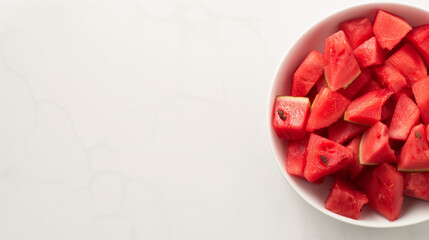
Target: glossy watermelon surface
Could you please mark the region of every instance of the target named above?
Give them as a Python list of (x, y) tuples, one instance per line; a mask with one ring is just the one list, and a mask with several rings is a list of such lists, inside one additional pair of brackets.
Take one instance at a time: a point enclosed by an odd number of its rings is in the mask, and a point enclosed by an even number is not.
[(400, 17), (390, 13), (382, 10), (378, 10), (374, 21), (373, 30), (374, 34), (378, 41), (381, 47), (385, 49), (392, 50), (406, 35), (412, 28), (405, 20)]
[(322, 53), (315, 51), (311, 51), (306, 57), (294, 73), (292, 79), (291, 96), (302, 97), (306, 96), (311, 89), (323, 73), (324, 69), (323, 70), (324, 64), (324, 58)]
[(394, 150), (390, 146), (389, 142), (388, 129), (386, 125), (381, 122), (377, 122), (377, 123), (363, 133), (360, 144), (359, 149), (359, 160), (361, 164), (368, 165), (374, 165), (382, 163), (393, 163), (397, 162)]
[(429, 147), (428, 143), (426, 129), (426, 125), (420, 124), (414, 127), (413, 127), (403, 147), (402, 148), (398, 158), (398, 171), (429, 171)]
[(404, 174), (404, 195), (415, 198), (427, 201), (429, 201), (429, 172), (407, 172), (405, 173)]

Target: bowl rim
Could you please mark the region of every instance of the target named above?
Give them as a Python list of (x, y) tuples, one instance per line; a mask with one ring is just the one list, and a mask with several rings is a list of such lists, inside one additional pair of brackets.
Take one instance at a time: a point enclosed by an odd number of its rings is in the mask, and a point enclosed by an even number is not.
[(418, 5), (409, 3), (383, 2), (367, 2), (365, 3), (351, 4), (339, 9), (328, 15), (318, 19), (315, 23), (304, 29), (294, 41), (290, 45), (283, 54), (275, 69), (275, 71), (271, 79), (271, 83), (269, 89), (267, 102), (266, 115), (269, 140), (276, 164), (279, 170), (288, 183), (296, 193), (310, 205), (314, 208), (323, 213), (339, 221), (353, 225), (362, 227), (386, 229), (387, 228), (393, 228), (409, 226), (428, 221), (429, 220), (429, 216), (425, 219), (420, 219), (404, 221), (397, 221), (389, 222), (386, 218), (386, 223), (371, 225), (364, 221), (360, 220), (356, 220), (339, 215), (319, 206), (315, 203), (304, 197), (304, 190), (296, 185), (292, 179), (293, 176), (289, 175), (280, 163), (279, 153), (276, 149), (273, 139), (277, 136), (272, 128), (272, 109), (276, 95), (274, 93), (274, 87), (276, 83), (276, 80), (282, 68), (283, 64), (292, 50), (302, 39), (308, 33), (319, 27), (326, 21), (345, 11), (351, 10), (358, 7), (360, 8), (371, 7), (383, 9), (382, 6), (401, 7), (406, 7), (421, 11), (427, 12), (429, 16), (429, 11)]

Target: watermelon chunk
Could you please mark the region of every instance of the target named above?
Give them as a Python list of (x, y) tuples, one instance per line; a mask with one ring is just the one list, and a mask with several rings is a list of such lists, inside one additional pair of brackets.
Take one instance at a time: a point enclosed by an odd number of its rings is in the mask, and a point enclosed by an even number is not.
[(353, 159), (353, 152), (349, 149), (341, 145), (330, 140), (317, 135), (311, 132), (307, 148), (307, 162), (305, 167), (304, 174), (305, 178), (310, 182), (314, 182), (319, 179), (323, 177), (339, 170), (343, 168), (349, 164)]
[(405, 20), (397, 16), (382, 10), (378, 10), (374, 21), (373, 30), (374, 34), (382, 48), (390, 50), (398, 44), (406, 35), (412, 28)]
[(304, 178), (304, 171), (306, 163), (307, 147), (308, 142), (308, 138), (307, 136), (304, 140), (294, 141), (289, 141), (288, 144), (286, 154), (286, 170), (289, 174)]
[(306, 131), (311, 132), (317, 129), (323, 128), (329, 126), (340, 118), (341, 118), (345, 110), (350, 103), (350, 100), (346, 98), (342, 95), (336, 92), (332, 92), (326, 87), (321, 90), (321, 91), (316, 97), (312, 104), (309, 117), (307, 122)]
[(414, 127), (413, 127), (398, 157), (398, 171), (429, 171), (429, 147), (427, 138), (426, 127), (422, 124), (420, 124)]
[(402, 209), (404, 180), (402, 174), (397, 171), (395, 167), (387, 163), (383, 163), (374, 169), (368, 168), (359, 176), (356, 182), (357, 186), (368, 196), (368, 205), (386, 217), (389, 221), (393, 221), (399, 218)]
[(360, 45), (354, 50), (354, 54), (358, 62), (360, 67), (363, 68), (375, 65), (378, 65), (383, 63), (386, 57), (386, 52), (380, 46), (377, 41), (375, 37), (372, 37)]
[(429, 124), (429, 96), (428, 92), (429, 86), (429, 77), (425, 77), (413, 85), (412, 86), (412, 91), (416, 101), (421, 113), (421, 116), (425, 124)]
[(391, 139), (400, 140), (406, 141), (411, 130), (416, 124), (419, 120), (420, 116), (420, 112), (417, 106), (412, 99), (409, 98), (406, 94), (402, 94), (397, 103), (395, 109), (389, 128), (388, 134)]
[(325, 202), (325, 208), (333, 212), (346, 217), (354, 219), (359, 219), (361, 214), (362, 206), (368, 202), (367, 196), (362, 192), (356, 189), (354, 185), (347, 181), (340, 178), (336, 178), (328, 196)]
[(419, 53), (421, 57), (422, 57), (424, 61), (426, 66), (429, 66), (429, 24), (425, 24), (427, 25), (423, 25), (416, 27), (415, 27), (411, 30), (407, 36), (407, 38), (413, 45)]
[(377, 66), (373, 67), (373, 72), (375, 77), (382, 85), (387, 87), (390, 91), (395, 92), (395, 93), (399, 91), (407, 85), (407, 82), (403, 75), (395, 68), (389, 65), (379, 65), (381, 66)]
[(324, 69), (323, 70), (324, 62), (324, 58), (322, 53), (315, 51), (310, 51), (309, 53), (294, 73), (292, 79), (291, 96), (302, 97), (306, 96), (310, 90), (314, 85), (323, 73)]
[(359, 148), (359, 160), (361, 164), (370, 165), (374, 165), (382, 163), (393, 163), (397, 162), (394, 150), (391, 149), (389, 142), (388, 129), (386, 125), (380, 122), (378, 122), (362, 134), (361, 140)]
[(328, 127), (328, 138), (333, 141), (338, 142), (336, 143), (342, 144), (355, 137), (366, 130), (368, 127), (360, 125), (345, 121), (343, 119), (339, 119), (339, 120)]
[(352, 83), (353, 80), (359, 75), (361, 71), (353, 53), (353, 51), (348, 42), (344, 32), (340, 30), (327, 38), (325, 45), (325, 65), (324, 69), (325, 73), (325, 77), (327, 81), (328, 86), (333, 92), (341, 88), (345, 88)]
[(347, 38), (352, 49), (355, 49), (364, 42), (369, 39), (373, 36), (373, 33), (371, 21), (367, 18), (357, 18), (359, 19), (355, 19), (343, 22), (339, 24), (339, 28), (344, 32)]
[(308, 98), (301, 97), (281, 96), (277, 96), (275, 100), (273, 112), (272, 123), (275, 131), (280, 138), (284, 138), (288, 140), (300, 140), (304, 138), (306, 133), (305, 127), (309, 113), (310, 103)]
[(346, 146), (353, 152), (353, 159), (349, 165), (348, 165), (344, 168), (340, 170), (335, 173), (334, 172), (335, 176), (340, 176), (344, 178), (349, 178), (349, 179), (353, 180), (368, 166), (360, 164), (359, 159), (359, 147), (361, 139), (360, 135), (356, 137)]
[(362, 88), (371, 80), (372, 74), (371, 70), (368, 68), (364, 68), (366, 69), (361, 69), (361, 73), (346, 89), (342, 88), (337, 91), (339, 93), (349, 99), (354, 99), (355, 97)]
[(347, 121), (363, 125), (370, 126), (376, 123), (381, 120), (382, 107), (387, 100), (393, 93), (383, 89), (380, 90), (374, 90), (364, 95), (359, 97), (352, 102), (350, 104), (345, 112), (344, 119)]
[(415, 198), (427, 201), (429, 201), (429, 172), (407, 172), (405, 173), (404, 174), (404, 195)]
[(423, 60), (414, 48), (410, 43), (406, 43), (386, 60), (386, 64), (390, 65), (397, 69), (405, 78), (408, 84), (411, 85), (415, 83), (428, 75), (426, 67)]

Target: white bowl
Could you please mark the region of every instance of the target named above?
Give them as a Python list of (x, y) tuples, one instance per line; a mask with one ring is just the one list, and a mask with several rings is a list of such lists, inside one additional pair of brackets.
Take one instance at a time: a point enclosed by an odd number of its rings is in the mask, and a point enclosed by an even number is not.
[(337, 12), (326, 18), (321, 20), (301, 35), (285, 54), (280, 63), (275, 73), (269, 94), (267, 116), (271, 145), (277, 162), (284, 176), (292, 187), (304, 200), (317, 209), (327, 215), (341, 221), (355, 225), (368, 227), (381, 228), (388, 228), (404, 226), (418, 223), (429, 220), (429, 202), (417, 200), (405, 197), (401, 217), (391, 223), (383, 216), (379, 214), (374, 210), (364, 206), (360, 220), (355, 220), (338, 215), (325, 209), (324, 202), (328, 194), (332, 183), (332, 179), (325, 179), (324, 183), (320, 185), (310, 183), (302, 179), (290, 175), (285, 171), (286, 151), (287, 141), (278, 138), (271, 125), (273, 105), (276, 95), (288, 95), (290, 91), (291, 79), (294, 71), (310, 50), (317, 50), (323, 53), (324, 49), (325, 39), (330, 35), (338, 31), (338, 24), (346, 20), (362, 17), (368, 17), (372, 22), (377, 9), (382, 9), (397, 15), (403, 18), (412, 26), (416, 26), (429, 23), (429, 12), (414, 6), (404, 4), (388, 3), (373, 3), (354, 6)]

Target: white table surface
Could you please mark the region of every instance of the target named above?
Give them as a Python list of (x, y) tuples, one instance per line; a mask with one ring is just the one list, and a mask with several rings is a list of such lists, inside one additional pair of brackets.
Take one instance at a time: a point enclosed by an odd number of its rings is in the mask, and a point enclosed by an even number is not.
[[(299, 34), (318, 20), (338, 10), (362, 1), (297, 1), (279, 0), (261, 1), (227, 0), (0, 0), (0, 239), (80, 239), (287, 239), (326, 240), (349, 239), (427, 239), (429, 222), (409, 227), (386, 230), (356, 227), (339, 222), (320, 213), (302, 200), (283, 178), (274, 160), (268, 140), (266, 121), (266, 102), (272, 75), (282, 55)], [(429, 9), (429, 2), (407, 1)]]

